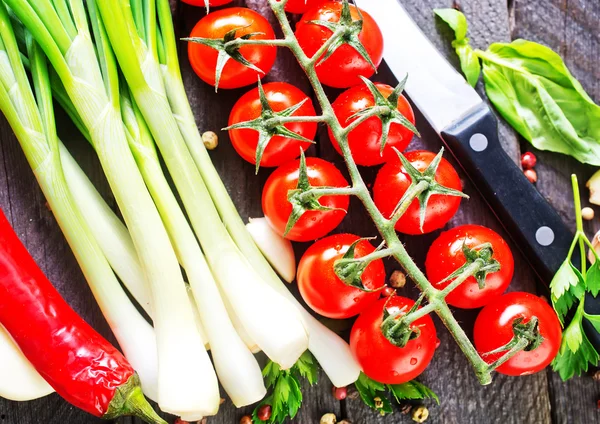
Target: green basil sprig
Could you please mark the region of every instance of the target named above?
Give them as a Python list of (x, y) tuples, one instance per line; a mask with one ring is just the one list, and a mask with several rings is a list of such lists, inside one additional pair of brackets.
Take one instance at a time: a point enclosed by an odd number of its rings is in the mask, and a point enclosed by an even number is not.
[[(453, 9), (445, 9), (434, 11), (455, 30), (457, 39), (453, 44), (457, 50), (463, 71), (472, 86), (476, 68), (472, 63), (474, 59), (482, 62), (483, 76), (487, 95), (501, 115), (526, 139), (538, 149), (567, 154), (584, 163), (600, 166), (600, 106), (596, 105), (580, 84), (572, 75), (559, 55), (546, 46), (530, 41), (519, 39), (509, 43), (494, 43), (486, 51), (467, 49), (463, 46), (466, 39), (466, 19), (462, 13)], [(458, 45), (464, 51), (460, 54)]]
[(434, 12), (445, 22), (451, 27), (455, 34), (455, 39), (452, 44), (460, 60), (462, 70), (469, 84), (474, 87), (477, 83), (481, 72), (481, 67), (479, 59), (470, 45), (467, 37), (468, 25), (465, 15), (456, 9), (447, 8), (449, 9), (434, 9)]

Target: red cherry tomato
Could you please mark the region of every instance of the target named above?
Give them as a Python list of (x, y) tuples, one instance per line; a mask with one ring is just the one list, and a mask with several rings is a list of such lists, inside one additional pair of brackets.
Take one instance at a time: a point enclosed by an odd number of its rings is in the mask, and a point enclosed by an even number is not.
[[(204, 0), (182, 0), (183, 2), (191, 5), (196, 6), (206, 7), (206, 3), (208, 3)], [(208, 2), (211, 7), (214, 6), (219, 6), (227, 4), (232, 2), (234, 0), (209, 0)]]
[[(356, 85), (362, 82), (359, 75), (369, 78), (375, 71), (363, 57), (350, 45), (344, 44), (337, 49), (327, 60), (316, 67), (316, 71), (319, 79), (323, 84), (333, 87), (344, 88)], [(307, 56), (312, 57), (319, 49), (333, 34), (331, 30), (323, 26), (311, 23), (309, 21), (320, 20), (334, 22), (339, 22), (343, 3), (335, 1), (325, 1), (308, 10), (302, 17), (296, 28), (296, 35), (301, 47)], [(378, 67), (382, 60), (383, 54), (383, 37), (381, 31), (371, 16), (362, 10), (363, 26), (359, 39), (365, 48), (374, 65)], [(360, 17), (355, 6), (351, 5), (351, 13), (353, 20), (358, 20)]]
[(512, 279), (514, 272), (514, 260), (510, 248), (501, 236), (492, 230), (478, 225), (463, 225), (444, 232), (432, 244), (427, 255), (425, 266), (428, 278), (440, 290), (449, 285), (452, 280), (439, 283), (467, 262), (463, 250), (463, 244), (471, 249), (484, 243), (491, 243), (493, 251), (493, 258), (500, 263), (500, 270), (486, 275), (485, 288), (480, 289), (475, 278), (471, 276), (450, 293), (446, 298), (447, 303), (453, 306), (461, 308), (480, 308), (506, 291)]
[[(285, 234), (285, 229), (293, 207), (288, 201), (288, 192), (297, 188), (299, 172), (299, 159), (285, 164), (276, 169), (268, 179), (263, 190), (262, 201), (263, 212), (272, 228), (281, 235)], [(324, 196), (319, 199), (319, 204), (337, 210), (318, 211), (310, 210), (304, 213), (285, 238), (295, 241), (310, 241), (325, 236), (339, 225), (345, 216), (349, 205), (349, 196)], [(331, 163), (318, 158), (306, 157), (308, 179), (311, 186), (347, 187), (348, 183), (339, 170)]]
[[(456, 196), (432, 195), (428, 202), (423, 230), (420, 229), (420, 206), (418, 200), (414, 200), (405, 213), (399, 220), (395, 227), (397, 231), (407, 234), (421, 234), (428, 233), (443, 227), (455, 214), (458, 210), (461, 198)], [(377, 176), (373, 190), (375, 203), (384, 216), (389, 218), (411, 183), (411, 178), (405, 171), (399, 159), (395, 158), (383, 166)], [(446, 159), (442, 158), (436, 173), (435, 180), (443, 186), (457, 190), (462, 190), (462, 185), (458, 173)], [(436, 155), (432, 152), (419, 150), (406, 153), (405, 155), (409, 162), (418, 170), (422, 172), (427, 168)]]
[[(334, 319), (345, 319), (357, 315), (367, 306), (378, 299), (380, 295), (380, 291), (367, 292), (345, 284), (336, 274), (334, 270), (334, 263), (343, 257), (353, 243), (359, 240), (358, 236), (350, 234), (335, 234), (322, 239), (313, 244), (306, 252), (299, 263), (297, 278), (299, 290), (303, 298), (310, 307), (319, 314)], [(370, 263), (365, 269), (361, 277), (363, 285), (370, 290), (375, 290), (384, 286), (386, 276), (383, 261), (379, 259)], [(356, 244), (354, 258), (364, 257), (376, 250), (366, 239)]]
[(290, 13), (298, 14), (302, 14), (306, 12), (310, 8), (317, 4), (318, 2), (324, 0), (289, 0), (285, 6), (285, 10)]
[[(382, 132), (382, 121), (377, 117), (372, 117), (360, 125), (349, 134), (348, 139), (349, 146), (355, 161), (358, 165), (369, 166), (378, 165), (397, 157), (393, 148), (404, 151), (412, 139), (413, 133), (406, 127), (395, 123), (391, 125), (388, 138), (382, 156), (380, 152)], [(354, 114), (375, 105), (374, 98), (366, 85), (362, 84), (351, 88), (340, 95), (333, 104), (334, 112), (342, 126), (346, 127), (356, 119), (348, 120)], [(414, 126), (415, 118), (412, 108), (405, 97), (401, 95), (398, 101), (398, 109)], [(375, 83), (376, 87), (386, 98), (393, 92), (394, 88), (385, 84)], [(329, 136), (336, 150), (341, 154), (341, 150), (330, 129)]]
[(436, 331), (431, 317), (427, 315), (417, 320), (412, 324), (411, 328), (417, 328), (421, 333), (402, 348), (394, 345), (383, 335), (381, 329), (384, 307), (393, 314), (403, 310), (407, 312), (414, 304), (413, 300), (399, 296), (381, 299), (362, 312), (356, 321), (351, 331), (350, 344), (353, 353), (366, 375), (372, 379), (385, 384), (402, 384), (415, 378), (423, 372), (433, 357), (437, 343)]
[(513, 376), (521, 376), (535, 373), (543, 369), (550, 364), (559, 351), (562, 334), (560, 323), (557, 316), (552, 307), (540, 298), (532, 294), (521, 292), (511, 292), (496, 299), (482, 309), (475, 322), (474, 333), (474, 340), (476, 348), (486, 362), (491, 363), (501, 357), (504, 353), (485, 355), (485, 353), (498, 349), (510, 342), (513, 337), (513, 321), (518, 318), (523, 318), (525, 324), (534, 316), (538, 318), (539, 331), (544, 340), (536, 349), (521, 351), (496, 369), (500, 373)]
[[(253, 39), (274, 39), (275, 35), (271, 24), (260, 14), (250, 9), (238, 7), (232, 7), (209, 13), (198, 22), (192, 31), (190, 37), (195, 37), (217, 39), (223, 38), (230, 30), (237, 29), (236, 37), (251, 33), (262, 33), (253, 37)], [(269, 72), (275, 61), (277, 49), (273, 46), (248, 46), (240, 47), (239, 53), (265, 73), (260, 73), (232, 59), (227, 62), (222, 72), (219, 87), (227, 89), (236, 88), (256, 83), (258, 77), (262, 77)], [(218, 55), (218, 51), (207, 46), (196, 43), (188, 42), (188, 53), (191, 66), (199, 77), (208, 84), (215, 85), (215, 73)]]
[[(310, 143), (281, 136), (273, 136), (269, 142), (262, 156), (260, 165), (266, 167), (274, 167), (295, 159), (300, 155), (300, 149), (305, 150), (310, 147)], [(268, 101), (274, 112), (280, 112), (301, 102), (308, 98), (302, 91), (290, 84), (282, 82), (264, 84), (263, 88)], [(229, 117), (229, 125), (252, 120), (261, 116), (262, 108), (260, 101), (258, 87), (243, 95), (234, 106)], [(229, 131), (232, 143), (237, 152), (247, 161), (254, 164), (259, 135), (257, 131), (250, 129), (237, 129)], [(285, 124), (286, 128), (310, 140), (314, 139), (317, 131), (317, 124), (308, 122)], [(315, 116), (316, 112), (309, 98), (296, 112), (294, 116)]]

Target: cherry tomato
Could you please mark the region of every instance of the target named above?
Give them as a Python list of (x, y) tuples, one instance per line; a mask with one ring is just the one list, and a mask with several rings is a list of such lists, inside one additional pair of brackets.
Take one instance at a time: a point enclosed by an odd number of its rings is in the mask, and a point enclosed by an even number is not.
[[(344, 44), (337, 49), (328, 59), (316, 67), (317, 76), (322, 83), (331, 87), (344, 88), (362, 83), (359, 75), (369, 78), (375, 73), (375, 69), (350, 45)], [(334, 22), (339, 22), (343, 3), (335, 1), (325, 1), (308, 10), (302, 17), (296, 28), (296, 36), (301, 47), (307, 56), (312, 57), (319, 49), (333, 34), (331, 30), (321, 25), (310, 23), (310, 21), (319, 20)], [(359, 38), (374, 65), (378, 67), (382, 60), (383, 54), (383, 36), (378, 26), (371, 16), (362, 10), (363, 26)], [(360, 17), (355, 6), (351, 5), (351, 13), (353, 20), (358, 20)]]
[[(297, 158), (300, 154), (301, 149), (305, 151), (311, 143), (280, 136), (272, 137), (263, 153), (260, 165), (266, 167), (274, 167)], [(274, 112), (280, 112), (301, 102), (308, 98), (302, 91), (290, 84), (282, 82), (264, 84), (263, 88), (269, 104)], [(259, 90), (256, 88), (243, 95), (234, 106), (229, 117), (229, 125), (252, 120), (261, 116), (262, 108), (259, 97)], [(250, 129), (236, 129), (229, 132), (232, 143), (237, 152), (247, 161), (254, 164), (259, 136), (257, 131)], [(317, 124), (308, 122), (285, 124), (286, 128), (310, 140), (314, 139), (317, 131)], [(316, 112), (309, 98), (296, 112), (294, 116), (315, 116)]]
[[(378, 165), (397, 157), (393, 148), (404, 151), (412, 139), (413, 133), (407, 128), (399, 124), (393, 123), (390, 129), (388, 138), (382, 156), (380, 152), (382, 132), (382, 121), (377, 117), (372, 117), (360, 125), (349, 134), (348, 143), (354, 159), (357, 164), (367, 166)], [(375, 105), (374, 98), (366, 85), (362, 84), (351, 88), (340, 95), (332, 105), (335, 113), (342, 126), (347, 126), (354, 120), (348, 120), (354, 114)], [(401, 95), (398, 101), (398, 109), (414, 126), (415, 118), (412, 108), (405, 97)], [(393, 92), (394, 88), (385, 84), (375, 83), (376, 87), (386, 98)], [(336, 150), (341, 154), (341, 150), (330, 129), (329, 136)]]
[[(237, 29), (236, 37), (251, 33), (262, 33), (253, 37), (253, 39), (274, 39), (275, 35), (271, 24), (260, 14), (248, 8), (232, 7), (209, 13), (198, 22), (192, 31), (190, 37), (195, 37), (217, 39), (223, 38), (230, 30)], [(262, 77), (269, 72), (275, 61), (277, 49), (273, 46), (247, 46), (240, 47), (239, 53), (265, 73), (260, 73), (232, 59), (227, 62), (222, 72), (219, 87), (227, 89), (236, 88), (256, 83), (258, 77)], [(208, 84), (215, 85), (215, 73), (218, 55), (218, 51), (207, 46), (196, 43), (188, 42), (188, 53), (191, 66), (199, 77)]]
[[(263, 212), (269, 223), (274, 230), (283, 236), (287, 223), (292, 211), (292, 206), (288, 201), (288, 191), (297, 189), (300, 161), (296, 160), (285, 164), (276, 169), (268, 179), (263, 190), (262, 201)], [(286, 236), (289, 240), (298, 241), (309, 241), (325, 236), (339, 225), (345, 216), (349, 205), (349, 196), (324, 196), (319, 199), (319, 204), (337, 210), (318, 211), (310, 210), (305, 212)], [(339, 170), (331, 163), (318, 158), (310, 157), (306, 159), (308, 179), (311, 186), (347, 187), (348, 183)]]
[(456, 307), (469, 309), (482, 307), (506, 291), (512, 279), (514, 272), (514, 260), (509, 246), (501, 236), (492, 230), (478, 225), (463, 225), (444, 232), (432, 244), (427, 255), (425, 265), (428, 278), (440, 290), (449, 285), (452, 280), (439, 283), (467, 262), (463, 250), (463, 245), (473, 248), (486, 243), (491, 243), (493, 251), (493, 258), (499, 262), (500, 270), (487, 275), (485, 281), (485, 288), (480, 289), (475, 278), (471, 276), (450, 293), (446, 298), (447, 303)]
[[(353, 243), (359, 240), (358, 236), (350, 234), (335, 234), (319, 240), (308, 249), (300, 261), (297, 275), (298, 287), (303, 298), (310, 307), (319, 314), (334, 319), (345, 319), (357, 315), (367, 306), (378, 299), (380, 295), (379, 291), (366, 292), (358, 288), (347, 285), (336, 274), (334, 270), (334, 263), (343, 257)], [(375, 290), (384, 286), (386, 276), (383, 261), (379, 259), (367, 265), (361, 277), (362, 283), (368, 290)], [(364, 257), (376, 250), (366, 239), (356, 244), (354, 258)]]
[(317, 4), (318, 2), (324, 0), (289, 0), (285, 6), (285, 10), (290, 13), (298, 14), (302, 14), (306, 12), (310, 8)]
[(523, 318), (525, 324), (534, 316), (538, 318), (539, 332), (544, 340), (537, 348), (521, 351), (496, 369), (500, 373), (513, 376), (521, 376), (535, 373), (545, 368), (555, 357), (559, 351), (562, 334), (560, 323), (557, 316), (552, 307), (540, 298), (532, 294), (523, 292), (510, 292), (496, 299), (482, 309), (475, 322), (474, 331), (474, 340), (476, 348), (486, 362), (491, 363), (501, 357), (504, 353), (485, 355), (485, 353), (498, 349), (510, 342), (513, 337), (513, 321), (518, 318)]
[[(444, 226), (455, 214), (458, 210), (461, 198), (456, 196), (432, 195), (428, 202), (423, 230), (420, 229), (420, 205), (417, 199), (413, 201), (404, 214), (398, 221), (395, 227), (397, 231), (407, 234), (422, 234), (431, 232)], [(396, 157), (384, 165), (378, 173), (373, 190), (375, 203), (384, 216), (390, 218), (399, 202), (411, 183), (411, 178), (404, 170), (400, 160)], [(462, 190), (462, 185), (458, 173), (446, 159), (442, 158), (436, 173), (435, 180), (443, 186), (457, 190)], [(422, 172), (427, 168), (436, 155), (432, 152), (419, 150), (406, 153), (405, 155), (409, 162), (418, 170)]]
[(405, 347), (398, 347), (393, 344), (383, 335), (381, 329), (384, 307), (393, 314), (399, 311), (408, 311), (414, 304), (413, 300), (399, 296), (381, 299), (362, 312), (356, 321), (351, 331), (350, 344), (353, 353), (366, 375), (372, 379), (385, 384), (402, 384), (415, 378), (423, 372), (433, 357), (437, 343), (436, 331), (431, 317), (427, 315), (415, 321), (411, 327), (420, 331), (419, 335), (407, 343)]
[[(194, 6), (198, 6), (205, 7), (207, 2), (204, 0), (182, 0), (183, 2)], [(214, 6), (219, 6), (227, 4), (232, 2), (234, 0), (209, 0), (208, 2), (211, 7)]]

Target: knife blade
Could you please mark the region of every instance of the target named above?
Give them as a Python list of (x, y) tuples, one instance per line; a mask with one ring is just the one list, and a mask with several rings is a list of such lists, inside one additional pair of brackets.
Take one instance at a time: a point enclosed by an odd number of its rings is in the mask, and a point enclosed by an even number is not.
[[(373, 17), (378, 24), (384, 36), (384, 59), (398, 80), (408, 77), (405, 89), (408, 96), (438, 134), (468, 176), (542, 281), (548, 284), (567, 256), (573, 237), (572, 233), (555, 210), (526, 178), (521, 170), (506, 153), (500, 144), (496, 118), (479, 95), (435, 47), (397, 0), (355, 0), (356, 5)], [(586, 311), (600, 313), (600, 298), (596, 299), (589, 295), (586, 299)], [(585, 321), (587, 331), (595, 347), (600, 347), (600, 333)], [(409, 40), (409, 42), (390, 42), (390, 40)], [(575, 253), (573, 263), (580, 263)]]

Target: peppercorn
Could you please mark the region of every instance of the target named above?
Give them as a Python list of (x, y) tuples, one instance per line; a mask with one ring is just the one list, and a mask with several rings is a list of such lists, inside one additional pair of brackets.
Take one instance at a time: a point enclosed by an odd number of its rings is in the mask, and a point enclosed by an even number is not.
[(328, 413), (324, 415), (323, 415), (320, 420), (320, 424), (335, 424), (337, 423), (337, 419), (334, 413)]
[(262, 421), (266, 421), (270, 419), (272, 413), (272, 409), (271, 405), (263, 405), (258, 409), (257, 413), (257, 417)]
[(352, 422), (348, 420), (344, 419), (344, 420), (338, 422), (337, 424), (352, 424)]
[(351, 388), (347, 390), (347, 398), (345, 399), (352, 400), (356, 400), (360, 398), (360, 395), (358, 391), (353, 387), (351, 387)]
[(338, 388), (339, 387), (333, 387), (332, 390), (333, 396), (338, 400), (342, 400), (346, 399), (347, 395), (347, 389), (346, 387), (342, 387)]
[(536, 156), (531, 152), (526, 152), (522, 154), (521, 158), (521, 162), (523, 169), (532, 169), (536, 166), (537, 160)]
[(387, 286), (382, 290), (382, 296), (384, 297), (388, 297), (392, 296), (396, 294), (396, 290), (394, 288)]
[(537, 173), (535, 170), (531, 169), (528, 169), (524, 171), (524, 174), (529, 181), (533, 184), (534, 184), (537, 182), (538, 178)]
[(593, 377), (594, 381), (600, 381), (600, 370), (596, 371), (593, 375), (592, 373), (592, 379)]
[(253, 424), (252, 418), (250, 416), (246, 415), (247, 416), (242, 417), (240, 421), (240, 424)]
[(595, 213), (593, 209), (589, 207), (584, 207), (581, 212), (582, 214), (582, 218), (585, 220), (592, 220), (594, 217)]
[(212, 131), (207, 131), (202, 134), (202, 140), (205, 146), (208, 150), (214, 150), (218, 145), (218, 137), (216, 133)]
[(396, 289), (404, 287), (406, 283), (406, 275), (401, 271), (397, 270), (392, 273), (392, 274), (389, 281), (389, 285), (393, 288)]
[(381, 410), (384, 406), (384, 404), (383, 400), (379, 397), (375, 397), (374, 400), (375, 407), (377, 410)]
[(416, 423), (421, 423), (425, 422), (428, 418), (429, 417), (429, 413), (428, 409), (424, 406), (420, 406), (413, 410), (412, 417), (413, 421), (418, 422)]

